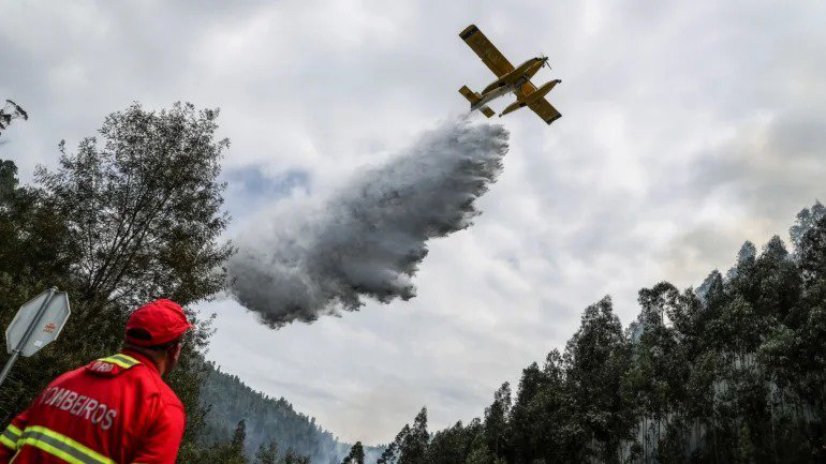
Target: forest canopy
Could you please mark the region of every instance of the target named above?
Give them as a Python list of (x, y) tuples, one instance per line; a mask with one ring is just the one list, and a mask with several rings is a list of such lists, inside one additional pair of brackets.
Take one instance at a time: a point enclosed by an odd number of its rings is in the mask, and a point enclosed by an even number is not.
[(429, 434), (425, 408), (410, 425), (406, 425), (384, 451), (379, 464), (548, 464), (562, 462), (620, 463), (814, 463), (826, 460), (826, 208), (819, 203), (800, 212), (790, 231), (792, 250), (776, 235), (760, 251), (748, 241), (739, 250), (736, 264), (724, 275), (714, 270), (697, 289), (679, 290), (667, 281), (639, 290), (640, 315), (624, 330), (608, 296), (584, 310), (580, 327), (562, 351), (552, 350), (542, 364), (534, 363), (524, 369), (516, 391), (504, 383), (481, 418)]

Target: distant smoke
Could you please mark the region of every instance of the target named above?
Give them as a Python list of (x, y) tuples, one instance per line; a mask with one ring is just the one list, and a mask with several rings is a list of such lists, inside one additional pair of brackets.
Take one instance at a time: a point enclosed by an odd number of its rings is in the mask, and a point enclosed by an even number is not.
[(259, 314), (264, 322), (273, 327), (280, 327), (296, 320), (310, 322), (325, 314), (334, 314), (341, 310), (356, 310), (363, 304), (362, 297), (369, 296), (386, 303), (397, 297), (406, 300), (415, 296), (415, 288), (411, 280), (428, 251), (427, 239), (444, 236), (467, 227), (478, 213), (473, 201), (484, 193), (502, 170), (502, 160), (508, 149), (508, 133), (501, 125), (473, 124), (460, 118), (424, 134), (410, 147), (382, 166), (359, 174), (334, 196), (323, 202), (287, 201), (279, 205), (273, 215), (260, 228), (242, 235), (238, 242), (240, 249), (228, 265), (231, 291), (240, 303)]

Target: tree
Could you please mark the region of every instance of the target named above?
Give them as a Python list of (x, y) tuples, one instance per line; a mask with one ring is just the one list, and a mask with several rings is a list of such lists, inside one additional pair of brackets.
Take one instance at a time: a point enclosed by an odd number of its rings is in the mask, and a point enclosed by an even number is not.
[(215, 141), (217, 110), (196, 111), (192, 104), (175, 104), (171, 110), (147, 111), (136, 103), (124, 111), (109, 115), (100, 130), (101, 144), (93, 137), (82, 139), (75, 154), (66, 153), (65, 143), (61, 143), (60, 167), (55, 173), (40, 167), (35, 176), (68, 223), (72, 241), (77, 244), (77, 257), (73, 268), (82, 301), (120, 302), (130, 307), (160, 295), (187, 302), (208, 298), (222, 288), (225, 277), (220, 265), (232, 252), (231, 245), (219, 243), (219, 237), (226, 227), (229, 216), (221, 212), (223, 184), (218, 182), (222, 150), (228, 146), (228, 140)]
[(232, 452), (239, 455), (243, 455), (244, 450), (244, 446), (246, 438), (246, 425), (245, 420), (241, 419), (238, 423), (234, 432), (230, 445)]
[(247, 464), (244, 450), (246, 437), (246, 425), (244, 420), (240, 420), (237, 424), (230, 440), (213, 444), (209, 449), (203, 450), (198, 449), (190, 450), (186, 460), (179, 456), (179, 461), (188, 462), (219, 462), (223, 464)]
[(487, 448), (492, 451), (494, 455), (504, 457), (510, 451), (509, 440), (510, 437), (508, 419), (512, 403), (510, 385), (507, 381), (495, 392), (493, 402), (485, 411), (485, 418), (484, 423)]
[(349, 453), (342, 462), (342, 464), (364, 464), (365, 455), (362, 443), (358, 440), (351, 448)]
[[(61, 217), (55, 213), (42, 191), (26, 186), (20, 186), (15, 162), (0, 159), (0, 325), (7, 327), (21, 304), (54, 284), (65, 290), (71, 257), (67, 252), (68, 245), (66, 227)], [(0, 419), (5, 422), (28, 405), (32, 398), (46, 383), (63, 370), (74, 367), (75, 353), (67, 349), (65, 333), (59, 344), (53, 344), (40, 351), (37, 356), (19, 361), (4, 384), (0, 397)], [(7, 356), (4, 351), (0, 356), (0, 361), (5, 361)]]
[(466, 460), (471, 450), (471, 446), (476, 439), (481, 436), (481, 424), (478, 419), (474, 419), (466, 428), (462, 425), (461, 421), (449, 428), (438, 432), (434, 435), (428, 446), (426, 462), (430, 464), (443, 464), (464, 463)]
[(504, 459), (496, 457), (487, 447), (483, 442), (480, 446), (474, 447), (467, 459), (466, 464), (505, 464)]
[(402, 440), (399, 449), (399, 453), (398, 464), (426, 464), (425, 459), (429, 442), (429, 434), (427, 428), (427, 412), (426, 408), (422, 408), (415, 418), (412, 426)]
[(684, 353), (674, 330), (666, 324), (666, 320), (680, 319), (685, 312), (681, 307), (682, 300), (676, 287), (666, 282), (662, 282), (649, 289), (640, 289), (638, 301), (642, 309), (637, 321), (638, 335), (633, 343), (632, 349), (633, 363), (625, 375), (625, 381), (641, 417), (640, 434), (643, 441), (641, 451), (644, 459), (649, 459), (665, 431), (669, 414), (673, 412), (683, 395), (683, 388), (688, 375)]
[(610, 298), (606, 297), (599, 302), (587, 308), (583, 314), (581, 326), (566, 346), (565, 359), (567, 384), (574, 407), (580, 414), (576, 428), (581, 431), (580, 443), (584, 444), (582, 452), (586, 458), (592, 456), (604, 463), (615, 463), (619, 461), (621, 441), (630, 438), (635, 418), (624, 393), (623, 376), (630, 363), (629, 345), (623, 334), (621, 325), (613, 310)]
[(796, 249), (799, 249), (802, 240), (807, 231), (813, 227), (821, 218), (826, 217), (826, 208), (818, 201), (810, 208), (805, 208), (798, 213), (796, 223), (789, 229), (789, 234)]
[(15, 191), (18, 185), (17, 172), (17, 167), (13, 161), (9, 160), (0, 160), (0, 198), (4, 202), (8, 200)]
[(17, 175), (17, 167), (14, 162), (7, 160), (0, 160), (0, 273), (6, 274), (9, 284), (25, 286), (42, 284), (51, 285), (64, 283), (69, 269), (71, 256), (67, 253), (68, 241), (66, 225), (42, 191), (28, 186), (20, 187)]
[(788, 395), (785, 399), (798, 406), (794, 417), (806, 416), (800, 413), (808, 409), (814, 420), (805, 421), (801, 428), (806, 441), (804, 447), (811, 450), (812, 459), (819, 461), (826, 459), (826, 386), (826, 358), (813, 353), (821, 353), (826, 343), (826, 215), (821, 215), (809, 224), (799, 241), (796, 251), (798, 266), (802, 283), (800, 302), (794, 309), (786, 327), (775, 330), (774, 335), (763, 347), (763, 353), (773, 373)]
[(819, 220), (808, 228), (807, 232), (803, 236), (798, 244), (797, 253), (799, 257), (799, 265), (804, 282), (808, 287), (812, 287), (826, 280), (826, 213), (824, 213)]
[(396, 464), (400, 458), (401, 448), (404, 441), (410, 433), (410, 426), (406, 423), (404, 426), (396, 436), (394, 440), (387, 446), (377, 461), (377, 464)]
[(534, 362), (523, 370), (515, 402), (511, 409), (509, 421), (510, 429), (510, 439), (513, 450), (513, 459), (522, 462), (529, 462), (539, 456), (540, 450), (534, 447), (534, 437), (537, 433), (538, 424), (533, 410), (537, 396), (546, 388), (547, 382), (543, 373), (539, 368), (538, 364)]
[(310, 460), (309, 457), (303, 456), (298, 455), (296, 452), (291, 449), (289, 449), (286, 454), (282, 461), (282, 464), (310, 464)]
[(270, 441), (267, 445), (262, 444), (256, 453), (254, 464), (277, 464), (278, 447), (276, 441)]

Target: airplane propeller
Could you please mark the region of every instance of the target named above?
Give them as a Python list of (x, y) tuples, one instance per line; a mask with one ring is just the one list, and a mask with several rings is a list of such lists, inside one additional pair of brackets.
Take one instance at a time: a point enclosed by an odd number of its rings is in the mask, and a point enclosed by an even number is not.
[(545, 53), (541, 53), (540, 55), (540, 59), (543, 60), (543, 66), (547, 66), (550, 71), (552, 69), (549, 63), (548, 62), (548, 57), (543, 54)]

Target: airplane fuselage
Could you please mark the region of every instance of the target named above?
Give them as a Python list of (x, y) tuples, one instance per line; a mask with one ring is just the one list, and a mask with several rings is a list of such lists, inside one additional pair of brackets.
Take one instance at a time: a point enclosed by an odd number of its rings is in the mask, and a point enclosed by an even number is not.
[(513, 93), (516, 101), (507, 106), (500, 116), (506, 115), (519, 109), (527, 107), (547, 124), (551, 124), (563, 115), (545, 97), (560, 81), (556, 79), (539, 86), (534, 85), (531, 81), (541, 67), (547, 64), (548, 60), (544, 55), (530, 59), (515, 67), (479, 29), (476, 25), (471, 24), (459, 33), (459, 37), (464, 41), (490, 71), (495, 75), (496, 79), (481, 91), (474, 91), (465, 84), (458, 91), (471, 104), (471, 111), (478, 111), (488, 119), (497, 114), (488, 104), (497, 98)]
[(509, 73), (502, 76), (484, 89), (481, 93), (481, 99), (472, 105), (471, 111), (481, 108), (490, 102), (509, 93), (514, 92), (519, 89), (535, 75), (548, 59), (536, 57), (528, 60)]

